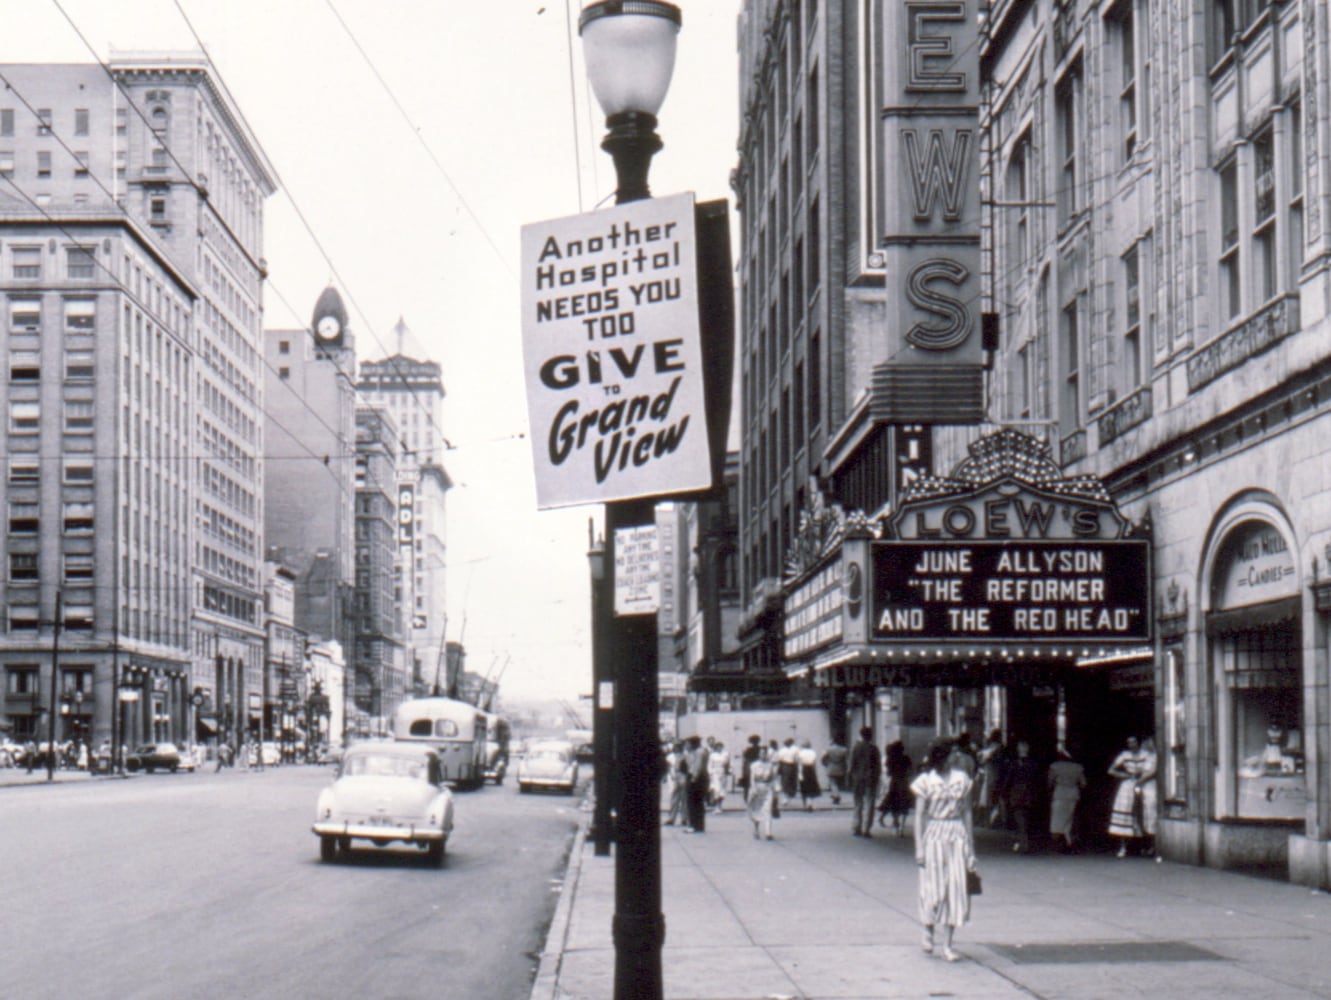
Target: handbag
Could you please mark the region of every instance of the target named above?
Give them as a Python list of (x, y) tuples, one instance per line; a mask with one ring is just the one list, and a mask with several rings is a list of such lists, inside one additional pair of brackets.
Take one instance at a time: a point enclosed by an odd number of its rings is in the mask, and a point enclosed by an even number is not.
[(967, 871), (966, 877), (967, 891), (969, 895), (981, 895), (983, 891), (982, 884), (982, 880), (980, 874), (977, 870), (972, 869)]

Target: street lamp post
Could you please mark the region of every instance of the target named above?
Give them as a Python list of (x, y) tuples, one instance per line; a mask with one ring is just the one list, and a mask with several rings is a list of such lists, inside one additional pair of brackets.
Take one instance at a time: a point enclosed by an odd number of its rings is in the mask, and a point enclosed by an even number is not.
[(589, 560), (592, 634), (593, 700), (592, 738), (593, 746), (593, 790), (594, 808), (591, 831), (595, 855), (599, 857), (609, 856), (612, 835), (610, 771), (613, 765), (613, 679), (610, 671), (609, 654), (605, 647), (604, 616), (607, 612), (605, 543), (595, 539), (593, 526), (589, 518)]
[[(661, 909), (660, 818), (657, 627), (654, 614), (614, 617), (612, 596), (600, 617), (599, 635), (612, 665), (615, 689), (614, 706), (615, 756), (620, 778), (615, 826), (617, 848), (613, 935), (616, 951), (614, 1000), (659, 1000), (663, 995), (661, 952), (665, 936), (665, 921)], [(650, 198), (647, 179), (651, 158), (663, 145), (654, 128), (672, 76), (681, 15), (675, 4), (653, 0), (602, 0), (583, 9), (579, 22), (588, 80), (606, 117), (607, 134), (601, 145), (613, 158), (617, 181), (616, 204)], [(606, 503), (604, 563), (610, 582), (605, 591), (613, 596), (615, 531), (654, 523), (655, 503), (650, 499), (631, 499)]]

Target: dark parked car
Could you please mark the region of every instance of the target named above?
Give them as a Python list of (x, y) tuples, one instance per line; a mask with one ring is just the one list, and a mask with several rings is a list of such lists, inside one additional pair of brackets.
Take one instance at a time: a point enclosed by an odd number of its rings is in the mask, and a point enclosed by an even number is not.
[(170, 743), (156, 743), (137, 746), (126, 758), (125, 765), (127, 770), (131, 772), (142, 770), (152, 773), (159, 768), (174, 773), (181, 767), (181, 757), (177, 747)]

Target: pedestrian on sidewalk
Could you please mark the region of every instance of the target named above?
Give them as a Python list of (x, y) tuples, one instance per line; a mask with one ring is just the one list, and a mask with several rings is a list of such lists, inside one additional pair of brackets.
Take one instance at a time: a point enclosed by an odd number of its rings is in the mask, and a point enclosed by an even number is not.
[(753, 837), (757, 839), (773, 840), (772, 825), (776, 795), (774, 784), (776, 778), (771, 749), (760, 746), (758, 758), (754, 760), (749, 769), (749, 786), (747, 794), (747, 812), (754, 828)]
[(747, 744), (741, 753), (741, 770), (738, 784), (743, 798), (747, 801), (750, 784), (750, 773), (753, 763), (762, 757), (762, 744), (761, 737), (755, 733), (748, 737)]
[(825, 750), (821, 759), (828, 778), (829, 792), (833, 805), (839, 805), (842, 793), (848, 791), (847, 774), (848, 751), (841, 739), (834, 736), (831, 743)]
[(960, 961), (952, 947), (955, 930), (967, 922), (970, 915), (970, 899), (967, 873), (975, 870), (972, 797), (973, 780), (952, 761), (953, 748), (949, 742), (938, 742), (931, 747), (927, 767), (910, 786), (915, 798), (914, 838), (916, 863), (919, 868), (919, 915), (924, 928), (922, 947), (926, 953), (933, 953), (935, 929), (942, 927), (942, 957), (949, 962)]
[(1017, 839), (1012, 846), (1013, 853), (1030, 853), (1032, 846), (1031, 832), (1035, 817), (1041, 805), (1044, 784), (1041, 779), (1041, 768), (1039, 762), (1031, 756), (1029, 742), (1019, 739), (1015, 754), (1008, 766), (1007, 801), (1017, 826)]
[(708, 744), (709, 798), (708, 805), (716, 814), (723, 813), (723, 803), (727, 791), (726, 784), (731, 774), (729, 756), (723, 743), (713, 737), (709, 737)]
[(1001, 729), (994, 728), (976, 757), (979, 768), (979, 789), (977, 795), (978, 820), (991, 828), (1000, 828), (1006, 821), (1004, 806), (1005, 779), (1008, 754), (1002, 740)]
[(882, 770), (881, 752), (873, 741), (873, 729), (865, 725), (860, 731), (860, 738), (851, 750), (848, 773), (854, 802), (853, 836), (871, 837), (875, 808), (877, 804)]
[(685, 832), (696, 833), (705, 833), (705, 823), (707, 796), (710, 780), (707, 749), (703, 746), (701, 736), (696, 733), (687, 738), (684, 759), (685, 764), (686, 786), (685, 794), (687, 821)]
[(1084, 766), (1076, 761), (1066, 746), (1058, 746), (1056, 757), (1047, 770), (1047, 786), (1051, 796), (1049, 830), (1052, 842), (1055, 848), (1062, 851), (1072, 851), (1075, 845), (1074, 826), (1077, 806), (1086, 783)]
[(912, 808), (912, 794), (910, 788), (912, 761), (905, 751), (904, 743), (899, 739), (888, 745), (885, 764), (888, 780), (887, 791), (879, 807), (879, 825), (887, 826), (888, 814), (892, 816), (892, 828), (898, 838), (904, 836), (906, 818)]
[(670, 826), (687, 823), (686, 803), (687, 773), (687, 764), (684, 758), (683, 747), (680, 742), (672, 742), (666, 756), (666, 770), (668, 813), (664, 825)]
[(1134, 846), (1144, 837), (1141, 783), (1150, 763), (1150, 778), (1154, 777), (1154, 761), (1145, 754), (1137, 737), (1129, 736), (1125, 741), (1125, 748), (1113, 760), (1108, 771), (1109, 775), (1118, 779), (1111, 811), (1108, 834), (1120, 841), (1116, 857), (1125, 858), (1130, 845)]
[(806, 811), (814, 811), (813, 800), (821, 796), (821, 789), (817, 774), (817, 755), (811, 745), (811, 741), (805, 739), (798, 750), (799, 784), (799, 793), (803, 804)]
[(776, 761), (781, 790), (785, 805), (791, 806), (799, 791), (799, 749), (795, 744), (795, 740), (788, 737), (776, 755)]

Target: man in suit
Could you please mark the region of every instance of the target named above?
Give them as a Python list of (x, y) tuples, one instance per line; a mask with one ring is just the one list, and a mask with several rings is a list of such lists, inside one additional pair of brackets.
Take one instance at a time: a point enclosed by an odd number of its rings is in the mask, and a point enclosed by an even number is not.
[(871, 837), (875, 807), (877, 803), (882, 767), (881, 753), (873, 741), (873, 729), (865, 725), (860, 731), (860, 738), (851, 749), (847, 777), (853, 796), (854, 805), (853, 818), (853, 832), (855, 836)]

